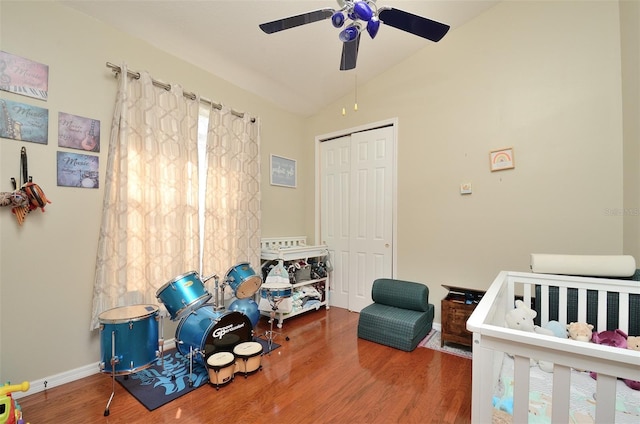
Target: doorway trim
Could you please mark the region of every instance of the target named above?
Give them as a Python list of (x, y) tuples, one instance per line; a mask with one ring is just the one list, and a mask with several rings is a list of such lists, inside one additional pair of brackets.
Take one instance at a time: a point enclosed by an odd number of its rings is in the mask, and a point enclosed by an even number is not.
[(320, 184), (320, 143), (332, 139), (350, 135), (354, 133), (371, 130), (382, 127), (392, 126), (394, 136), (392, 186), (392, 278), (397, 278), (397, 194), (397, 185), (398, 141), (398, 117), (388, 119), (340, 130), (330, 133), (319, 135), (315, 137), (314, 153), (315, 157), (315, 237), (316, 243), (322, 243), (321, 237), (320, 218), (321, 208), (320, 201), (321, 197)]

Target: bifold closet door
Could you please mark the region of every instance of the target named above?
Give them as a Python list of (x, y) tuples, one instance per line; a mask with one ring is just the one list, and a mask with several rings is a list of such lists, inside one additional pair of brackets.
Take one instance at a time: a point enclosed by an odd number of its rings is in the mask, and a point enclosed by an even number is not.
[(393, 202), (394, 131), (392, 125), (322, 142), (320, 146), (321, 164), (320, 172), (321, 198), (321, 238), (330, 248), (333, 268), (330, 299), (331, 305), (345, 308), (358, 312), (364, 307), (371, 303), (371, 286), (376, 278), (391, 277), (393, 260), (392, 254)]

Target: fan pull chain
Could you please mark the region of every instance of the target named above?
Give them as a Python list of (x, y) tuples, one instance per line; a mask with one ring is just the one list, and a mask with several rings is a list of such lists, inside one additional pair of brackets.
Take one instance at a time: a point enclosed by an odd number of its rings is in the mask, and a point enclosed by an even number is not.
[[(357, 75), (355, 75), (355, 87), (354, 94), (355, 92), (354, 99), (354, 105), (353, 110), (357, 112), (358, 111), (357, 92)], [(346, 109), (343, 105), (342, 112), (342, 116), (346, 116)]]

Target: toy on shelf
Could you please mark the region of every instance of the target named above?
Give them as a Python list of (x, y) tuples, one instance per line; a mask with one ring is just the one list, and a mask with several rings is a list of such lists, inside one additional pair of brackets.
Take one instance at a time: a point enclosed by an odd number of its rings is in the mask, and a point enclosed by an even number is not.
[(22, 412), (16, 401), (12, 398), (11, 393), (18, 391), (28, 391), (30, 386), (29, 381), (25, 381), (18, 385), (12, 385), (6, 384), (2, 387), (0, 387), (0, 424), (23, 424)]

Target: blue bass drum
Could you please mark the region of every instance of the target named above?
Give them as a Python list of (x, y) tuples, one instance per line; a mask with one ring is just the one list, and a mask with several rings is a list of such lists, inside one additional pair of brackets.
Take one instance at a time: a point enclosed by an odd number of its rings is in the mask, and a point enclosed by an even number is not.
[(207, 360), (212, 354), (223, 351), (231, 352), (237, 344), (252, 340), (253, 334), (252, 326), (248, 317), (242, 313), (235, 311), (228, 312), (220, 311), (215, 311), (213, 304), (205, 304), (189, 313), (186, 317), (181, 320), (176, 330), (176, 346), (179, 352), (185, 356), (194, 351), (193, 359), (207, 367)]
[(172, 320), (176, 320), (207, 302), (212, 296), (206, 289), (197, 271), (191, 271), (191, 272), (181, 275), (163, 285), (156, 293), (158, 300), (164, 304)]
[(234, 301), (229, 305), (229, 311), (237, 311), (242, 313), (248, 317), (251, 322), (253, 328), (256, 326), (259, 320), (260, 316), (260, 312), (257, 303), (252, 299), (238, 299)]
[(101, 371), (120, 375), (131, 374), (150, 367), (158, 356), (159, 339), (158, 324), (159, 318), (157, 305), (134, 305), (132, 306), (118, 307), (103, 312), (99, 315), (101, 346), (101, 360), (100, 367)]
[(248, 262), (242, 262), (229, 269), (225, 276), (225, 280), (229, 283), (230, 287), (234, 290), (235, 296), (239, 299), (249, 298), (257, 292), (262, 283), (262, 278), (256, 274)]

